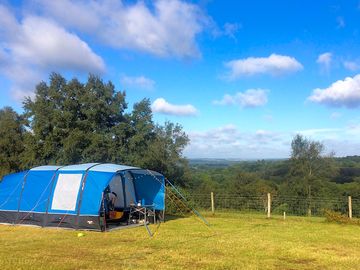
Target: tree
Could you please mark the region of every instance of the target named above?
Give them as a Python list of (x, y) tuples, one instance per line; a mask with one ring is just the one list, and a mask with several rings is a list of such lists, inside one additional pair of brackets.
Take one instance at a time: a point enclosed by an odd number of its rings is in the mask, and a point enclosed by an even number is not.
[(132, 112), (126, 116), (127, 122), (126, 131), (127, 137), (125, 146), (126, 152), (124, 155), (126, 162), (133, 165), (150, 169), (161, 172), (175, 183), (183, 187), (189, 184), (190, 178), (187, 160), (182, 157), (182, 153), (189, 141), (187, 136), (180, 125), (168, 122), (163, 125), (155, 125), (152, 119), (152, 112), (149, 99), (144, 99), (139, 102), (134, 104)]
[(129, 116), (130, 136), (127, 147), (128, 149), (128, 160), (131, 164), (135, 164), (140, 167), (146, 166), (150, 162), (146, 159), (149, 159), (149, 153), (151, 145), (156, 141), (156, 135), (155, 126), (152, 119), (152, 112), (149, 99), (144, 99), (139, 102), (134, 104), (133, 111)]
[[(336, 169), (333, 164), (333, 153), (326, 157), (324, 154), (325, 147), (321, 142), (309, 140), (301, 135), (297, 134), (293, 139), (291, 145), (292, 149), (290, 163), (290, 177), (291, 177), (289, 185), (290, 188), (296, 186), (298, 187), (298, 192), (301, 191), (306, 190), (308, 201), (308, 213), (311, 214), (311, 196), (314, 194), (319, 193), (322, 183), (319, 179), (329, 179)], [(304, 188), (299, 188), (299, 179), (303, 184)], [(298, 184), (294, 186), (294, 180)]]
[(82, 84), (76, 78), (68, 82), (59, 74), (53, 73), (50, 77), (50, 85), (43, 82), (37, 85), (34, 100), (26, 99), (24, 103), (25, 116), (29, 123), (29, 129), (33, 130), (33, 135), (26, 140), (26, 162), (28, 166), (43, 164), (64, 164), (95, 161), (99, 162), (118, 161), (118, 154), (110, 149), (114, 147), (120, 147), (119, 143), (114, 145), (114, 141), (119, 142), (118, 138), (123, 136), (118, 126), (125, 122), (124, 111), (127, 107), (125, 100), (125, 93), (116, 91), (114, 86), (111, 82), (105, 83), (98, 77), (90, 75), (86, 83)]
[(134, 104), (133, 111), (126, 113), (127, 106), (125, 92), (116, 91), (114, 85), (110, 82), (104, 83), (99, 77), (90, 75), (85, 83), (81, 83), (75, 78), (67, 82), (60, 74), (52, 73), (49, 84), (42, 82), (37, 85), (34, 99), (26, 99), (24, 103), (24, 116), (28, 124), (28, 129), (32, 131), (25, 139), (25, 151), (23, 160), (26, 167), (45, 164), (66, 164), (88, 162), (103, 162), (124, 163), (155, 170), (160, 172), (176, 182), (184, 186), (188, 180), (188, 168), (187, 161), (182, 156), (182, 151), (189, 141), (181, 126), (168, 122), (163, 126), (154, 124), (149, 98)]
[(325, 146), (320, 142), (311, 140), (306, 138), (301, 135), (297, 134), (293, 139), (291, 145), (290, 173), (293, 176), (298, 176), (309, 180), (315, 178), (323, 177), (325, 175), (333, 175), (334, 170), (333, 163), (333, 157), (334, 153), (330, 153), (328, 156), (324, 154)]
[(24, 138), (26, 131), (23, 124), (23, 120), (11, 107), (6, 107), (0, 110), (0, 178), (4, 175), (10, 173), (20, 171), (23, 167), (21, 161), (24, 148), (23, 144)]
[(144, 167), (150, 168), (162, 172), (174, 183), (183, 187), (188, 186), (189, 182), (190, 174), (187, 160), (182, 156), (182, 152), (190, 140), (180, 125), (169, 122), (165, 122), (164, 126), (158, 125), (155, 128), (156, 137), (149, 146), (149, 152), (144, 158)]

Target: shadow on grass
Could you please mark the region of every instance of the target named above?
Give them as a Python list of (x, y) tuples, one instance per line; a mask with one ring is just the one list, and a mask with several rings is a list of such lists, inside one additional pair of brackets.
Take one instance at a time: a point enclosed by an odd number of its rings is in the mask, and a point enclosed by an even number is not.
[(186, 218), (189, 216), (179, 215), (169, 214), (165, 214), (165, 218), (164, 220), (165, 222), (175, 220)]

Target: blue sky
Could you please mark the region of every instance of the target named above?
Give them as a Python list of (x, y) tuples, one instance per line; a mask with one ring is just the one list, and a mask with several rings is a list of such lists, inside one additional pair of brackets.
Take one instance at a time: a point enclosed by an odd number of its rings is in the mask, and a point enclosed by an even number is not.
[(89, 72), (98, 74), (106, 80), (111, 80), (119, 90), (126, 90), (129, 106), (145, 97), (150, 98), (155, 121), (162, 123), (167, 120), (180, 123), (191, 139), (191, 143), (184, 152), (187, 157), (230, 158), (252, 159), (257, 158), (281, 158), (289, 156), (291, 139), (297, 133), (324, 142), (327, 152), (334, 151), (337, 156), (360, 155), (360, 1), (190, 1), (174, 0), (142, 1), (72, 1), (68, 0), (54, 1), (39, 0), (19, 1), (0, 0), (0, 80), (1, 92), (0, 107), (11, 106), (21, 113), (21, 102), (24, 96), (31, 96), (37, 83), (42, 80), (47, 80), (51, 71), (61, 72), (68, 79), (76, 76), (84, 80)]

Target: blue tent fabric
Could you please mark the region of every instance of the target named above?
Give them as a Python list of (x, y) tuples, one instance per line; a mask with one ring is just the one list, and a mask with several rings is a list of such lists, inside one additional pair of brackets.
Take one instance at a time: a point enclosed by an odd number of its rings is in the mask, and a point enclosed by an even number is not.
[(110, 182), (114, 176), (114, 173), (101, 172), (89, 171), (87, 176), (87, 180), (86, 184), (84, 188), (82, 206), (81, 204), (80, 215), (98, 215), (98, 212), (101, 206), (102, 198), (104, 190)]
[(49, 196), (51, 185), (51, 181), (54, 176), (54, 171), (50, 171), (44, 170), (46, 171), (30, 171), (24, 180), (20, 203), (20, 209), (23, 211), (41, 212), (45, 212), (46, 210), (47, 203)]
[(86, 164), (63, 166), (44, 166), (36, 167), (30, 170), (5, 176), (0, 183), (0, 223), (31, 224), (42, 226), (53, 226), (90, 229), (98, 229), (101, 224), (100, 215), (105, 191), (116, 175), (122, 175), (126, 172), (132, 174), (136, 200), (147, 205), (151, 205), (157, 210), (165, 210), (165, 189), (164, 176), (158, 173), (130, 166), (111, 164), (88, 163)]
[(165, 207), (164, 203), (165, 201), (165, 193), (164, 176), (158, 173), (150, 171), (142, 170), (137, 170), (132, 172), (134, 179), (135, 188), (138, 198), (142, 198), (141, 203), (145, 205), (153, 205), (156, 210), (163, 210)]
[(28, 172), (29, 171), (25, 171), (23, 172), (10, 174), (5, 176), (4, 177), (1, 183), (0, 194), (0, 209), (2, 210), (17, 211), (18, 209), (20, 196), (22, 188), (24, 178)]

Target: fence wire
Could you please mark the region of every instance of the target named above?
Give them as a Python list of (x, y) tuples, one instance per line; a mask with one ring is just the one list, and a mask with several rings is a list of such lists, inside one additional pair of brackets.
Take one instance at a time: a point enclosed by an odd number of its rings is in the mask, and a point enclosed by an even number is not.
[[(276, 214), (283, 214), (285, 211), (287, 215), (304, 216), (323, 216), (326, 209), (346, 215), (349, 215), (349, 210), (348, 197), (331, 198), (311, 197), (310, 198), (273, 195), (271, 197), (271, 213)], [(244, 196), (233, 194), (214, 194), (214, 205), (215, 211), (239, 211), (260, 212), (267, 213), (268, 198), (266, 193), (262, 196)], [(191, 203), (196, 207), (202, 210), (211, 211), (211, 194), (191, 194), (188, 198)], [(352, 199), (352, 216), (360, 218), (360, 199)]]

